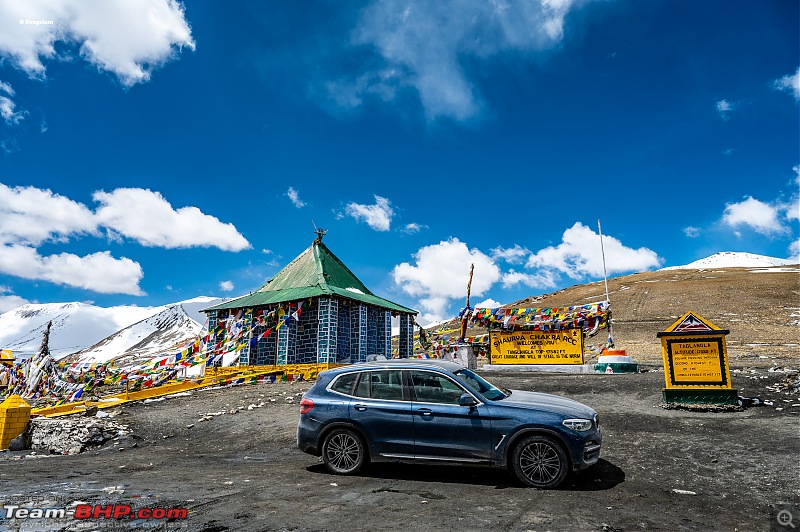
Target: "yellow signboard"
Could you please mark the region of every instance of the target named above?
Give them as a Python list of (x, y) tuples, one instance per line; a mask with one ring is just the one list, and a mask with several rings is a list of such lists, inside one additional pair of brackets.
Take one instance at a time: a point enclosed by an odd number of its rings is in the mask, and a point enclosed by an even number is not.
[(579, 329), (569, 329), (567, 330), (547, 332), (543, 331), (490, 331), (491, 364), (583, 364), (583, 332)]
[(666, 388), (699, 389), (731, 389), (730, 371), (725, 340), (725, 336), (730, 331), (722, 330), (704, 319), (691, 312), (687, 312), (664, 332), (657, 334), (661, 338)]

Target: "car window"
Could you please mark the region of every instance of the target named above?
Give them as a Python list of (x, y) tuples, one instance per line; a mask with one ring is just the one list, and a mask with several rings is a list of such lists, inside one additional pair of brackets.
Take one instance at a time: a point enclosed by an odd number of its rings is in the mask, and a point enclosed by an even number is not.
[(330, 389), (334, 391), (348, 395), (353, 395), (353, 389), (359, 374), (355, 372), (351, 373), (348, 373), (341, 375), (331, 384)]
[(438, 373), (419, 370), (421, 371), (411, 371), (411, 377), (417, 401), (421, 402), (454, 404), (458, 404), (460, 397), (465, 391), (456, 383), (444, 375)]
[(504, 399), (508, 394), (484, 379), (475, 373), (467, 369), (462, 369), (455, 372), (457, 378), (472, 390), (483, 395), (487, 399), (493, 401)]
[(403, 392), (402, 375), (400, 370), (378, 370), (361, 372), (353, 395), (357, 397), (387, 400), (403, 400)]

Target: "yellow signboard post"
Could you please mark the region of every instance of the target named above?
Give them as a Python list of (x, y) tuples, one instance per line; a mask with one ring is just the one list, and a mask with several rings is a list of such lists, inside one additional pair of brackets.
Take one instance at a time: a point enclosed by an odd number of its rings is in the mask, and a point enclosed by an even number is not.
[(583, 364), (583, 334), (581, 329), (569, 329), (558, 331), (490, 331), (489, 343), (491, 352), (491, 364), (563, 364), (576, 365)]
[(729, 331), (720, 329), (695, 313), (687, 312), (663, 332), (656, 334), (661, 340), (666, 386), (663, 390), (663, 398), (665, 402), (738, 404), (738, 392), (732, 388), (725, 338)]

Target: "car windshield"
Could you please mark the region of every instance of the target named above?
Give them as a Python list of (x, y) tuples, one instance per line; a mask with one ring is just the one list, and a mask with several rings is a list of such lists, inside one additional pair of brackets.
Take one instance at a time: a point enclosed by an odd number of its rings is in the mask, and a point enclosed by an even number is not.
[(469, 369), (460, 369), (454, 373), (456, 377), (470, 389), (480, 394), (488, 400), (495, 401), (506, 398), (509, 394), (492, 384)]

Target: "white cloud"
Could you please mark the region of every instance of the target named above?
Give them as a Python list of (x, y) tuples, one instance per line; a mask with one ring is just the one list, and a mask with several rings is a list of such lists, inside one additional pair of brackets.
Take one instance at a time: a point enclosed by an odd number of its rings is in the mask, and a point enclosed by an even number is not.
[(557, 284), (557, 276), (554, 272), (543, 269), (534, 274), (519, 272), (512, 269), (508, 272), (503, 274), (501, 278), (501, 283), (504, 288), (511, 288), (519, 284), (532, 288), (542, 289), (547, 288), (554, 288)]
[(0, 183), (0, 243), (16, 243), (36, 246), (48, 240), (64, 241), (71, 235), (92, 233), (97, 235), (99, 227), (106, 227), (122, 235), (133, 238), (145, 245), (170, 248), (200, 246), (213, 246), (225, 250), (239, 251), (250, 246), (246, 239), (238, 233), (232, 224), (224, 224), (214, 217), (204, 214), (195, 207), (185, 207), (175, 210), (159, 193), (144, 189), (121, 188), (108, 193), (101, 191), (95, 192), (94, 199), (102, 204), (94, 213), (84, 205), (48, 190), (31, 187), (18, 187), (12, 188)]
[(791, 92), (796, 100), (800, 100), (800, 66), (794, 74), (788, 74), (779, 79), (774, 82), (775, 87), (780, 90)]
[(10, 187), (0, 184), (0, 273), (87, 289), (102, 293), (117, 293), (140, 295), (144, 293), (139, 286), (143, 273), (140, 265), (129, 258), (114, 259), (108, 251), (82, 256), (66, 253), (42, 256), (37, 249), (44, 242), (64, 243), (71, 237), (88, 234), (100, 235), (99, 229), (105, 227), (111, 230), (111, 237), (128, 236), (145, 245), (168, 247), (215, 246), (225, 250), (239, 250), (250, 246), (231, 224), (224, 224), (215, 218), (204, 214), (194, 207), (185, 207), (175, 211), (159, 193), (141, 189), (117, 189), (109, 193), (98, 191), (93, 197), (103, 205), (94, 213), (84, 205), (48, 190), (31, 187)]
[(405, 233), (410, 234), (414, 234), (419, 233), (422, 229), (427, 227), (428, 226), (424, 226), (417, 223), (409, 223), (404, 227), (402, 231)]
[(800, 195), (795, 195), (790, 203), (784, 206), (786, 219), (791, 221), (794, 220), (800, 220)]
[(724, 120), (728, 120), (729, 118), (728, 114), (734, 110), (734, 105), (726, 100), (725, 99), (716, 102), (716, 108), (720, 116)]
[(299, 198), (299, 194), (293, 187), (289, 187), (288, 192), (287, 190), (287, 195), (292, 203), (293, 203), (295, 207), (300, 208), (304, 207), (306, 204)]
[(12, 87), (8, 84), (0, 81), (0, 117), (9, 125), (16, 124), (25, 117), (25, 113), (20, 111), (16, 111), (16, 104), (11, 98), (15, 96), (15, 93)]
[(684, 234), (688, 237), (691, 238), (697, 238), (700, 234), (700, 229), (696, 227), (690, 226), (688, 226), (683, 229)]
[(469, 274), (470, 263), (475, 265), (471, 293), (476, 296), (481, 296), (500, 279), (500, 270), (489, 256), (476, 249), (470, 250), (465, 244), (454, 237), (446, 241), (423, 247), (414, 254), (415, 264), (401, 263), (393, 269), (392, 274), (394, 281), (404, 292), (419, 299), (419, 303), (424, 311), (420, 319), (429, 323), (445, 319), (447, 310), (451, 300), (465, 298)]
[(145, 295), (138, 285), (144, 275), (139, 264), (127, 258), (115, 259), (107, 252), (100, 252), (81, 257), (73, 254), (67, 253), (45, 256), (40, 255), (34, 247), (12, 244), (0, 246), (0, 272), (22, 278), (48, 281), (57, 284), (78, 287), (101, 293)]
[[(0, 0), (0, 54), (31, 77), (44, 79), (46, 69), (43, 61), (56, 59), (58, 55), (72, 54), (76, 48), (81, 57), (100, 70), (112, 72), (126, 87), (149, 80), (152, 70), (170, 60), (176, 51), (184, 47), (195, 49), (190, 29), (185, 19), (182, 4), (174, 0), (125, 0), (103, 1), (68, 0), (53, 1), (49, 0)], [(68, 45), (56, 52), (56, 43)]]
[(368, 62), (369, 67), (351, 78), (329, 83), (327, 88), (330, 95), (344, 108), (358, 107), (367, 96), (384, 101), (394, 100), (402, 89), (410, 88), (418, 94), (428, 120), (446, 117), (463, 122), (477, 115), (482, 107), (478, 90), (468, 78), (462, 64), (473, 59), (485, 60), (500, 53), (517, 53), (528, 55), (554, 46), (562, 39), (564, 19), (573, 5), (573, 0), (521, 0), (504, 4), (482, 0), (377, 0), (364, 9), (352, 37), (352, 45), (377, 52), (380, 60)]
[(776, 207), (760, 201), (751, 197), (747, 197), (746, 199), (740, 202), (727, 204), (723, 216), (722, 221), (726, 224), (735, 229), (741, 226), (747, 226), (758, 233), (769, 236), (788, 232), (788, 228), (781, 223), (778, 216), (779, 212)]
[(12, 188), (0, 183), (0, 243), (16, 243), (37, 246), (46, 240), (65, 240), (69, 235), (96, 232), (96, 222), (92, 212), (84, 205), (52, 192), (32, 187), (18, 187)]
[[(421, 248), (414, 255), (415, 263), (401, 263), (391, 271), (395, 284), (408, 294), (417, 298), (419, 307), (422, 311), (418, 320), (423, 325), (451, 318), (447, 313), (453, 301), (463, 304), (469, 272), (469, 264), (475, 264), (475, 272), (471, 291), (472, 295), (480, 297), (498, 282), (506, 289), (521, 285), (538, 289), (546, 289), (558, 286), (562, 274), (576, 280), (586, 277), (603, 278), (602, 254), (599, 235), (579, 222), (564, 232), (561, 245), (542, 249), (534, 254), (518, 245), (510, 248), (494, 248), (489, 256), (477, 249), (469, 249), (466, 244), (454, 238)], [(660, 266), (662, 262), (656, 253), (646, 248), (633, 249), (625, 246), (616, 238), (604, 234), (604, 242), (608, 272), (642, 271)], [(525, 266), (529, 271), (510, 270), (503, 273), (496, 263), (497, 259), (511, 260), (520, 263), (527, 253), (528, 259)], [(476, 305), (483, 307), (498, 307), (498, 303)]]
[(19, 142), (15, 139), (4, 139), (0, 141), (0, 148), (4, 153), (9, 154), (19, 150)]
[(398, 73), (395, 69), (386, 69), (380, 72), (370, 72), (361, 75), (354, 80), (343, 79), (335, 81), (327, 81), (324, 85), (324, 92), (335, 104), (344, 109), (354, 109), (362, 105), (366, 96), (374, 96), (385, 102), (391, 101), (397, 96), (398, 86), (403, 85), (403, 81), (399, 78)]
[(796, 175), (794, 181), (795, 187), (796, 185), (795, 191), (786, 207), (786, 218), (791, 221), (794, 220), (800, 220), (800, 190), (798, 190), (800, 187), (800, 165), (796, 165), (792, 168)]
[(233, 282), (228, 280), (229, 281), (223, 281), (219, 283), (219, 288), (224, 292), (228, 292), (233, 291), (234, 287), (234, 286)]
[(23, 305), (30, 303), (30, 301), (21, 297), (14, 295), (0, 295), (0, 314), (4, 313), (11, 310), (15, 309)]
[(28, 300), (12, 293), (12, 288), (5, 286), (0, 286), (0, 314), (32, 302)]
[(496, 301), (490, 298), (488, 298), (472, 306), (475, 308), (497, 308), (503, 306), (503, 304)]
[(217, 218), (203, 213), (196, 207), (183, 207), (175, 210), (160, 193), (138, 188), (119, 188), (109, 193), (102, 191), (94, 192), (93, 199), (102, 204), (96, 211), (98, 223), (123, 235), (134, 239), (143, 245), (170, 248), (182, 248), (198, 246), (213, 247), (228, 251), (238, 251), (250, 248), (249, 242), (237, 231), (233, 225), (220, 222)]
[(376, 204), (372, 205), (367, 205), (352, 203), (348, 204), (345, 208), (345, 213), (358, 221), (364, 221), (373, 229), (377, 231), (388, 231), (390, 228), (391, 220), (394, 215), (394, 212), (388, 199), (375, 195)]
[(525, 260), (525, 259), (531, 252), (527, 249), (515, 244), (513, 248), (495, 248), (491, 250), (492, 257), (496, 259), (501, 259), (510, 264), (522, 264)]
[(789, 248), (790, 256), (789, 258), (793, 259), (796, 263), (800, 263), (800, 240), (796, 240), (791, 243)]
[[(525, 267), (531, 269), (538, 268), (564, 273), (575, 280), (585, 276), (601, 277), (603, 273), (602, 251), (599, 235), (588, 227), (578, 222), (564, 232), (561, 244), (545, 248), (530, 256)], [(642, 248), (634, 249), (625, 246), (616, 238), (604, 234), (603, 241), (608, 273), (634, 271), (643, 271), (660, 266), (662, 261), (653, 250)]]

